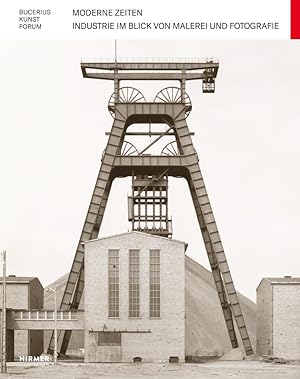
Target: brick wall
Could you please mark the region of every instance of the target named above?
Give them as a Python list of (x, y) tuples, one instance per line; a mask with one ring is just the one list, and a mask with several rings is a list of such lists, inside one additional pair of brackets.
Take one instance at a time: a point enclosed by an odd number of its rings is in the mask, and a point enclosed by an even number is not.
[(272, 290), (272, 286), (270, 282), (264, 279), (263, 279), (257, 289), (257, 353), (260, 355), (272, 355), (273, 348), (272, 347), (272, 320), (273, 316), (272, 313), (273, 305)]
[(273, 294), (273, 354), (279, 357), (298, 360), (300, 359), (300, 283), (296, 284), (286, 284), (274, 285)]
[[(35, 278), (27, 283), (12, 283), (8, 281), (6, 285), (6, 292), (7, 308), (20, 309), (43, 309), (43, 288), (37, 278)], [(19, 356), (36, 355), (40, 355), (43, 351), (43, 331), (13, 330), (14, 336), (9, 339), (14, 342), (14, 358), (19, 361)], [(0, 304), (2, 304), (2, 283), (0, 283)]]
[(44, 290), (42, 286), (37, 278), (35, 278), (30, 282), (29, 299), (29, 308), (32, 309), (43, 309), (44, 307)]
[(300, 360), (300, 282), (291, 281), (273, 280), (263, 279), (257, 290), (257, 352), (261, 355), (273, 355), (282, 358), (296, 360)]
[[(8, 308), (23, 309), (28, 309), (29, 305), (29, 284), (23, 283), (11, 283), (7, 282), (6, 285), (6, 307)], [(2, 304), (2, 283), (0, 283), (0, 304)]]
[[(185, 279), (184, 255), (185, 249), (184, 243), (168, 239), (135, 232), (124, 234), (86, 243), (85, 250), (85, 360), (91, 362), (99, 359), (96, 333), (88, 333), (89, 330), (102, 330), (103, 326), (108, 330), (125, 330), (132, 331), (136, 330), (145, 331), (150, 329), (152, 333), (122, 333), (121, 358), (123, 362), (132, 362), (133, 357), (140, 356), (145, 361), (168, 361), (170, 356), (177, 356), (184, 362), (185, 337), (185, 297), (184, 293)], [(108, 319), (108, 249), (120, 249), (120, 319)], [(161, 317), (157, 319), (149, 319), (149, 249), (160, 249), (161, 289)], [(140, 249), (140, 319), (130, 319), (128, 314), (129, 292), (129, 260), (128, 249)]]

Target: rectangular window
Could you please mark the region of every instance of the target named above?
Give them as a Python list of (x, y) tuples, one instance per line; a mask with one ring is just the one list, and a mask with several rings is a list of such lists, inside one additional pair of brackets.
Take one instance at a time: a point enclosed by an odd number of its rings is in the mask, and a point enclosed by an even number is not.
[(159, 318), (160, 316), (160, 250), (150, 250), (150, 317), (153, 318)]
[(140, 317), (140, 298), (139, 275), (139, 250), (129, 250), (129, 317)]
[(109, 250), (108, 253), (109, 262), (108, 263), (108, 271), (109, 275), (108, 279), (109, 301), (109, 317), (119, 317), (119, 250)]

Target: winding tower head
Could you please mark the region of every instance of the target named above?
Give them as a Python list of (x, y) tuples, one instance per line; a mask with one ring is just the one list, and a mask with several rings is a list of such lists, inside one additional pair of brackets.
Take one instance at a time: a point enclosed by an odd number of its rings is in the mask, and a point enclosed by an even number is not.
[[(192, 109), (192, 102), (186, 91), (186, 81), (193, 80), (202, 80), (202, 93), (213, 93), (215, 89), (215, 80), (219, 66), (218, 62), (212, 59), (203, 60), (199, 59), (190, 61), (164, 62), (160, 61), (126, 62), (81, 62), (82, 75), (86, 78), (109, 80), (114, 81), (114, 91), (108, 100), (108, 109), (115, 123), (125, 122), (124, 130), (122, 131), (121, 142), (117, 152), (121, 162), (131, 157), (135, 160), (139, 155), (142, 159), (139, 167), (131, 168), (132, 178), (132, 193), (128, 199), (128, 219), (131, 223), (133, 230), (169, 237), (172, 235), (172, 223), (168, 213), (168, 179), (169, 173), (173, 176), (172, 167), (160, 166), (164, 158), (171, 162), (175, 157), (181, 159), (184, 153), (174, 118), (179, 117), (185, 120), (189, 115)], [(132, 86), (121, 86), (122, 80), (131, 81), (178, 81), (179, 85), (166, 87), (161, 90), (148, 102), (140, 90)], [(159, 153), (155, 153), (159, 162), (157, 166), (148, 167), (143, 161), (153, 154), (151, 149), (165, 138), (166, 143), (159, 147)], [(143, 124), (148, 125), (148, 130), (132, 130), (132, 124)], [(125, 163), (119, 166), (118, 176), (127, 176)], [(136, 136), (144, 138), (141, 146), (135, 146)], [(151, 142), (145, 145), (145, 140), (150, 137)], [(187, 131), (189, 135), (194, 134)]]

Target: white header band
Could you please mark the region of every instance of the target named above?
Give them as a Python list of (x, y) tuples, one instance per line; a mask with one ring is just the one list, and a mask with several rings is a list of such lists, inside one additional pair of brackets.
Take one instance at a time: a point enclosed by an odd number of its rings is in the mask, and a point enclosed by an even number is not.
[(186, 0), (182, 2), (143, 2), (135, 0), (81, 1), (64, 2), (56, 0), (47, 1), (24, 1), (3, 1), (0, 7), (1, 20), (0, 29), (1, 39), (117, 39), (216, 39), (220, 40), (237, 39), (249, 39), (274, 40), (290, 38), (290, 0), (230, 0), (198, 1)]

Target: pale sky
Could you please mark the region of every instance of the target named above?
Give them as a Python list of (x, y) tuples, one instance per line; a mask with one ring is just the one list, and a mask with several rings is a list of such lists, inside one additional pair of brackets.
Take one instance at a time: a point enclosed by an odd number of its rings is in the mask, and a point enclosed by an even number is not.
[[(192, 100), (193, 109), (187, 121), (191, 131), (196, 132), (193, 141), (199, 156), (200, 164), (235, 284), (240, 292), (254, 300), (256, 288), (263, 276), (300, 276), (300, 180), (299, 175), (300, 139), (300, 45), (298, 41), (221, 41), (118, 41), (118, 57), (156, 58), (214, 57), (220, 59), (220, 67), (216, 83), (216, 93), (212, 95), (202, 94), (200, 81), (188, 82), (187, 91)], [(107, 103), (114, 85), (109, 81), (83, 79), (80, 68), (80, 58), (114, 57), (114, 41), (19, 41), (0, 43), (0, 96), (1, 106), (0, 165), (1, 169), (0, 206), (0, 250), (7, 249), (8, 273), (23, 276), (38, 276), (44, 286), (70, 270), (71, 265), (100, 164), (100, 159), (107, 140), (104, 133), (111, 129), (112, 119), (107, 109)], [(172, 179), (170, 183), (169, 212), (173, 220), (173, 237), (189, 243), (187, 254), (207, 268), (209, 265), (187, 185), (183, 179)], [(100, 233), (103, 236), (127, 231), (130, 226), (127, 221), (127, 194), (130, 190), (130, 179), (119, 179), (114, 182)], [(132, 83), (150, 99), (161, 89), (170, 84), (159, 82)]]

